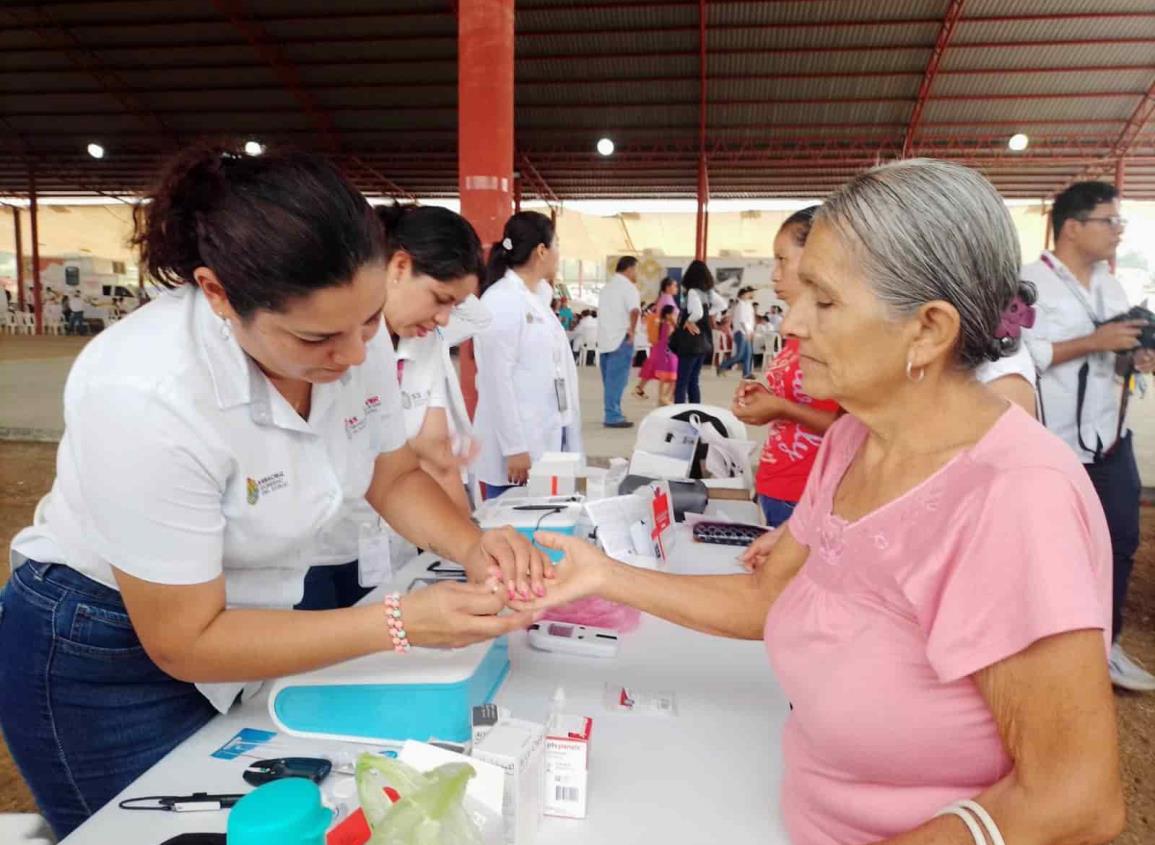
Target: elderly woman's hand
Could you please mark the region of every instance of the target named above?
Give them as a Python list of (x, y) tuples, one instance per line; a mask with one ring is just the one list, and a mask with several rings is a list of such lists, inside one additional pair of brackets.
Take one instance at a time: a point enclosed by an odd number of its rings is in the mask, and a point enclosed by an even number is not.
[(769, 558), (771, 552), (783, 535), (782, 525), (766, 532), (756, 539), (750, 546), (745, 549), (738, 559), (745, 569), (751, 572), (758, 572), (764, 565)]

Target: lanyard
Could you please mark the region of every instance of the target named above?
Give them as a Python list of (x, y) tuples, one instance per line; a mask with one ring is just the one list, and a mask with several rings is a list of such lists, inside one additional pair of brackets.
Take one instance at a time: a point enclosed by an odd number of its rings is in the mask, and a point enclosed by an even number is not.
[(1056, 266), (1049, 255), (1042, 253), (1040, 259), (1064, 284), (1083, 308), (1094, 326), (1098, 326), (1103, 318), (1097, 315), (1089, 303), (1090, 292), (1083, 290), (1076, 280), (1071, 279), (1070, 271), (1063, 267)]

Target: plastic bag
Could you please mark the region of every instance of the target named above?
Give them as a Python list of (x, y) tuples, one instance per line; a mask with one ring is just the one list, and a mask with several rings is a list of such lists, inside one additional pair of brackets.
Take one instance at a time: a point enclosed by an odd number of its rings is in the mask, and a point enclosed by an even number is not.
[(623, 633), (631, 632), (640, 625), (641, 610), (595, 596), (591, 596), (553, 607), (544, 611), (542, 619), (613, 630)]
[(356, 765), (356, 782), (362, 810), (372, 834), (366, 845), (493, 845), (501, 840), (501, 821), (480, 807), (472, 806), (465, 789), (476, 771), (467, 763), (449, 763), (423, 773), (400, 761), (370, 754), (361, 754)]

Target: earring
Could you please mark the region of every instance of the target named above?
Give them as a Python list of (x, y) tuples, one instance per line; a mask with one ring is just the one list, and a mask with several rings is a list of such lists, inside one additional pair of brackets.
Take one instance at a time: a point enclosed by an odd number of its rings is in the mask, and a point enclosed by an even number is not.
[(222, 315), (218, 315), (221, 321), (220, 326), (220, 335), (222, 339), (228, 341), (231, 337), (231, 326), (228, 319)]
[(914, 377), (913, 372), (913, 364), (912, 360), (908, 359), (906, 369), (906, 375), (909, 380), (914, 383), (919, 383), (925, 378), (925, 368), (918, 368), (918, 378)]

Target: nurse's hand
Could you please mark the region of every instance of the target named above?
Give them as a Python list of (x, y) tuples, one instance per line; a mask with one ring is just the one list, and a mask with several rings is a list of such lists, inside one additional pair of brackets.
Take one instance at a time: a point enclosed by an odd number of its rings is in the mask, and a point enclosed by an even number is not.
[(501, 585), (506, 598), (528, 600), (545, 594), (543, 579), (553, 579), (554, 568), (544, 554), (512, 527), (504, 526), (483, 533), (461, 562), (465, 569), (476, 580), (474, 573), (482, 573), (481, 578), (495, 577)]
[(551, 532), (540, 532), (535, 535), (536, 542), (543, 547), (563, 552), (565, 558), (554, 567), (555, 577), (548, 583), (545, 595), (531, 602), (511, 601), (510, 606), (518, 610), (540, 610), (601, 593), (616, 562), (606, 555), (597, 547), (581, 539)]
[(507, 457), (507, 477), (509, 482), (514, 485), (523, 485), (527, 483), (528, 474), (532, 462), (529, 453), (519, 453)]
[(534, 620), (534, 614), (528, 610), (500, 616), (496, 615), (506, 606), (504, 595), (494, 580), (483, 584), (466, 584), (446, 581), (410, 593), (401, 598), (402, 622), (411, 645), (438, 648), (453, 648), (491, 639), (513, 631), (527, 628)]

